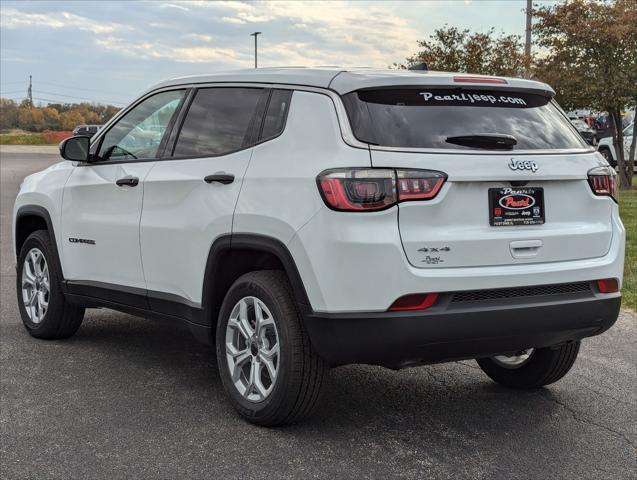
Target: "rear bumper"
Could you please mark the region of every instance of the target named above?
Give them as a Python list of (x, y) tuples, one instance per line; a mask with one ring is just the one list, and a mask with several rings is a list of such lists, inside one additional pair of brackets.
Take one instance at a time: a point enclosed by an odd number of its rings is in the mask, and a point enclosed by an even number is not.
[(421, 312), (348, 313), (341, 314), (311, 313), (306, 316), (306, 323), (312, 343), (317, 352), (333, 366), (354, 363), (375, 364), (398, 368), (412, 364), (427, 363), (491, 356), (496, 354), (516, 351), (530, 347), (541, 348), (600, 334), (612, 326), (618, 317), (621, 301), (620, 293), (603, 295), (592, 292), (521, 299), (505, 299), (452, 304), (449, 294), (442, 295), (436, 306)]

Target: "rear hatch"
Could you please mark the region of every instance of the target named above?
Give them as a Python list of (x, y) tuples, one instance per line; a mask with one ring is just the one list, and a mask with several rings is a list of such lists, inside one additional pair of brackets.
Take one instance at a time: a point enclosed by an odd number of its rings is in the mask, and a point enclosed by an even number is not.
[(606, 197), (594, 196), (588, 181), (588, 171), (602, 163), (598, 154), (591, 151), (558, 107), (545, 92), (489, 90), (466, 87), (458, 88), (401, 87), (359, 91), (345, 95), (344, 100), (355, 136), (370, 145), (371, 162), (374, 167), (435, 170), (447, 174), (447, 182), (432, 200), (400, 202), (398, 217), (400, 234), (407, 258), (412, 265), (421, 268), (473, 267), (569, 261), (603, 256), (609, 251), (612, 235), (612, 201)]

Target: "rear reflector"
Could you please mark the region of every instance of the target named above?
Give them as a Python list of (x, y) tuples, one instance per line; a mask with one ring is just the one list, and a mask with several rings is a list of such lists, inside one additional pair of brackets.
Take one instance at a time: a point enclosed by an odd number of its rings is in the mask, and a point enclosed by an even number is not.
[(614, 278), (607, 279), (603, 279), (597, 280), (597, 286), (601, 294), (602, 293), (614, 293), (619, 291), (618, 279)]
[(457, 83), (470, 83), (493, 84), (507, 84), (507, 81), (505, 79), (485, 77), (461, 76), (454, 76), (453, 81)]
[(439, 295), (438, 293), (428, 293), (426, 294), (412, 294), (403, 296), (399, 298), (389, 307), (388, 311), (407, 311), (424, 310), (434, 305)]

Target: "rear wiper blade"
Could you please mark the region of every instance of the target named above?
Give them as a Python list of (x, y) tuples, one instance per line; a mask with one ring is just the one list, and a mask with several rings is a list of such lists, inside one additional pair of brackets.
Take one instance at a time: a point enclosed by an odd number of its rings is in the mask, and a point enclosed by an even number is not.
[(469, 135), (454, 136), (448, 137), (444, 140), (448, 143), (464, 146), (485, 149), (493, 149), (510, 150), (517, 144), (517, 140), (514, 136), (505, 134), (471, 134)]

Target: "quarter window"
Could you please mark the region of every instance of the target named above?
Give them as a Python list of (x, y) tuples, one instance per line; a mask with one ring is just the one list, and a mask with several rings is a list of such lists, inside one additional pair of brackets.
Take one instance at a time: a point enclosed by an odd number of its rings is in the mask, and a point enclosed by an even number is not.
[(258, 88), (216, 87), (200, 89), (193, 100), (182, 126), (173, 155), (177, 157), (200, 157), (221, 155), (241, 149), (248, 142), (249, 130), (258, 102), (263, 90)]
[(273, 90), (272, 92), (264, 122), (261, 138), (263, 140), (277, 136), (282, 132), (285, 124), (286, 117), (292, 94), (292, 90)]
[(146, 99), (126, 113), (103, 137), (98, 154), (98, 161), (132, 161), (140, 159), (149, 159), (156, 158), (160, 144), (166, 130), (184, 95), (185, 90), (174, 90), (156, 94)]

